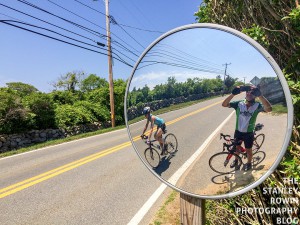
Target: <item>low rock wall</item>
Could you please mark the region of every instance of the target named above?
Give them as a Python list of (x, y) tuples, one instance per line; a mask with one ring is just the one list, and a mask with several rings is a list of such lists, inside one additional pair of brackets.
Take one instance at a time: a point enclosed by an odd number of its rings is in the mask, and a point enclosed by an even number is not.
[(81, 125), (66, 129), (53, 129), (37, 130), (33, 130), (28, 132), (17, 134), (5, 135), (7, 134), (0, 134), (0, 153), (18, 149), (21, 148), (30, 146), (34, 144), (41, 143), (46, 141), (64, 138), (68, 136), (71, 136), (83, 133), (94, 131), (110, 126), (110, 123), (105, 124), (97, 123), (93, 123), (95, 124)]

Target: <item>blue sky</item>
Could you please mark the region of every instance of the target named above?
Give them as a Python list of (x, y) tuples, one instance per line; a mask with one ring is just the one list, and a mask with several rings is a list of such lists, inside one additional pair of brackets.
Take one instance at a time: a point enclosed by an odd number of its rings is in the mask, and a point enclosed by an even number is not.
[[(62, 75), (74, 71), (83, 71), (87, 74), (93, 73), (107, 79), (108, 75), (107, 56), (96, 53), (72, 46), (4, 24), (0, 22), (0, 47), (1, 51), (0, 70), (0, 86), (4, 86), (8, 82), (21, 82), (32, 84), (42, 92), (49, 92), (53, 89), (51, 83), (56, 81)], [(188, 0), (163, 0), (140, 1), (136, 0), (111, 0), (109, 5), (111, 14), (118, 23), (126, 26), (111, 25), (112, 39), (118, 42), (113, 45), (120, 56), (130, 64), (133, 65), (145, 48), (149, 45), (163, 33), (180, 26), (196, 22), (194, 14), (202, 1)], [(96, 1), (90, 0), (19, 0), (0, 0), (0, 20), (16, 20), (49, 29), (59, 33), (93, 45), (98, 42), (107, 43), (96, 31), (105, 36), (105, 17), (102, 13), (106, 12), (103, 0)], [(129, 78), (132, 68), (114, 59), (113, 73), (114, 79), (120, 78), (125, 79)], [(9, 23), (24, 27), (31, 30), (99, 51), (100, 50), (93, 47), (70, 40), (48, 31), (15, 22)], [(21, 2), (26, 2), (92, 30), (88, 32), (49, 14), (27, 5)], [(10, 9), (6, 7), (10, 7), (71, 31), (77, 34), (76, 35), (60, 29)], [(130, 26), (148, 31), (143, 31), (127, 27)], [(135, 54), (130, 53), (121, 46), (131, 50)], [(105, 49), (100, 52), (106, 53)]]
[[(169, 76), (175, 76), (176, 80), (182, 82), (189, 78), (215, 78), (219, 75), (224, 79), (225, 68), (225, 64), (228, 63), (226, 74), (245, 82), (248, 83), (256, 76), (259, 78), (264, 77), (274, 77), (276, 74), (271, 66), (260, 52), (247, 42), (233, 34), (213, 28), (197, 28), (181, 30), (161, 40), (145, 55), (138, 67), (131, 82), (130, 89), (142, 87), (146, 85), (151, 88), (158, 84), (166, 83)], [(175, 63), (176, 67), (165, 64), (152, 62), (160, 62)], [(194, 68), (181, 68), (177, 66), (187, 65)]]

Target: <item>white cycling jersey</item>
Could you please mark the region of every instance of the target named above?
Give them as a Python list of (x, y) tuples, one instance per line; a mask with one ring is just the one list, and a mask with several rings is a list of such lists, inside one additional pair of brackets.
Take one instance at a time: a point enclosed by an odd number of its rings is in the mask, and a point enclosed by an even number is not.
[(255, 124), (258, 113), (264, 111), (263, 106), (260, 102), (256, 102), (252, 104), (248, 109), (246, 105), (246, 100), (241, 100), (239, 101), (234, 101), (229, 103), (230, 107), (230, 108), (234, 108), (236, 111), (236, 130), (237, 130), (244, 133), (249, 132), (253, 132), (255, 127)]

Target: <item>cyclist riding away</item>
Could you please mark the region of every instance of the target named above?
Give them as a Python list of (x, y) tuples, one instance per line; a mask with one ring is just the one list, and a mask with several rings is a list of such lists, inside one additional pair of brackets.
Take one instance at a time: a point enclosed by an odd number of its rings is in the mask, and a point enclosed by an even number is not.
[[(252, 154), (252, 148), (254, 140), (254, 131), (256, 119), (259, 112), (272, 112), (272, 107), (268, 100), (263, 96), (262, 96), (261, 92), (258, 87), (252, 86), (238, 86), (233, 89), (231, 94), (223, 101), (222, 106), (225, 107), (234, 108), (236, 111), (236, 126), (235, 130), (234, 137), (237, 141), (243, 141), (244, 143), (247, 154), (247, 158), (248, 160), (245, 166), (245, 171), (249, 171), (252, 167), (251, 163), (253, 155)], [(239, 94), (244, 91), (246, 91), (246, 95), (245, 100), (235, 101), (231, 101), (234, 96)], [(236, 166), (238, 160), (235, 160), (231, 166), (232, 168)], [(256, 97), (259, 97), (260, 102), (255, 101)]]
[(148, 126), (150, 122), (150, 135), (149, 133), (147, 142), (149, 143), (151, 138), (152, 132), (153, 134), (154, 125), (157, 125), (157, 129), (155, 133), (154, 132), (154, 137), (159, 143), (162, 150), (161, 155), (165, 154), (165, 151), (164, 146), (166, 149), (166, 145), (165, 147), (164, 144), (162, 137), (162, 134), (165, 133), (166, 129), (166, 126), (164, 120), (158, 117), (153, 115), (150, 113), (151, 111), (150, 107), (145, 107), (142, 112), (145, 117), (147, 120), (145, 127), (141, 136), (144, 136), (144, 134), (148, 127)]

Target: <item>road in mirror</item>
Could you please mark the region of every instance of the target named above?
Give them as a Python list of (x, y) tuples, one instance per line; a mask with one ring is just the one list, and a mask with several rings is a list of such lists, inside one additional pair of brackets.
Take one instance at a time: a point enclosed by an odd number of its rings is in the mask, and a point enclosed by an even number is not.
[[(132, 138), (133, 144), (139, 156), (143, 162), (154, 174), (175, 187), (188, 193), (201, 196), (217, 196), (235, 192), (248, 186), (263, 176), (274, 163), (282, 149), (287, 129), (287, 109), (284, 91), (275, 71), (269, 63), (257, 49), (247, 42), (234, 34), (218, 29), (202, 27), (178, 31), (158, 41), (141, 59), (130, 79), (126, 97), (126, 105), (128, 130)], [(230, 107), (221, 106), (225, 99), (229, 97), (235, 86), (252, 86), (252, 90), (247, 92), (242, 88), (228, 99)], [(240, 129), (245, 140), (241, 148), (230, 139), (229, 134), (233, 140), (236, 129)], [(247, 141), (247, 149), (251, 149), (252, 142), (252, 160), (248, 160), (247, 156), (251, 157), (244, 148)], [(246, 93), (252, 95), (257, 103), (253, 103), (251, 99), (246, 102)], [(155, 124), (151, 138), (149, 138), (152, 120)], [(271, 109), (264, 99), (272, 105), (272, 112), (263, 112)], [(258, 92), (252, 92), (254, 87), (260, 88)], [(254, 124), (263, 124), (255, 129)], [(163, 122), (166, 126), (166, 133), (163, 132), (164, 128)], [(234, 155), (237, 151), (241, 152), (238, 156)], [(148, 129), (144, 130), (148, 120)], [(249, 161), (252, 167), (247, 169)], [(254, 140), (251, 135), (254, 129)], [(238, 160), (235, 166), (233, 160)], [(140, 137), (144, 133), (144, 140)], [(157, 141), (153, 141), (156, 135)]]

